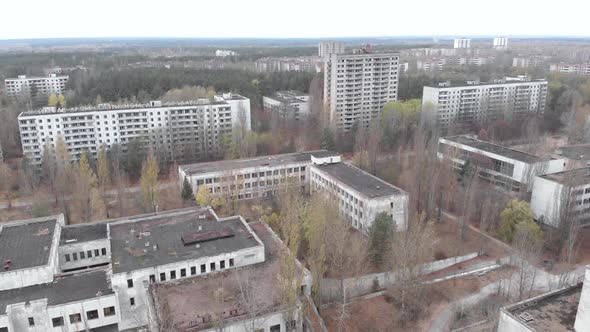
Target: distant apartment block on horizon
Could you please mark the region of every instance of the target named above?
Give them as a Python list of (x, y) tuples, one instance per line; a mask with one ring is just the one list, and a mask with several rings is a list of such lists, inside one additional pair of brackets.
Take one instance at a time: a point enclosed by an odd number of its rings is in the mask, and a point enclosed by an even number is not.
[(301, 57), (269, 57), (258, 59), (254, 62), (255, 68), (257, 72), (287, 72), (291, 71), (304, 72), (313, 72), (318, 73), (322, 71), (323, 59), (316, 56), (303, 56)]
[(504, 50), (508, 49), (508, 43), (509, 41), (507, 37), (495, 37), (493, 40), (493, 48), (499, 50)]
[(182, 159), (199, 156), (214, 155), (220, 151), (221, 140), (224, 136), (232, 133), (234, 126), (241, 124), (250, 130), (250, 100), (240, 95), (229, 93), (215, 96), (213, 102), (206, 98), (192, 101), (173, 103), (163, 103), (159, 101), (153, 101), (148, 104), (117, 105), (103, 104), (96, 107), (82, 107), (71, 109), (48, 107), (39, 110), (23, 112), (18, 118), (23, 154), (35, 165), (41, 164), (43, 152), (46, 147), (55, 148), (59, 136), (63, 137), (73, 158), (78, 158), (83, 152), (87, 152), (91, 158), (96, 156), (101, 146), (111, 147), (116, 144), (125, 152), (129, 143), (135, 140), (140, 140), (143, 147), (149, 146), (158, 151), (167, 151), (165, 158)]
[(549, 70), (553, 72), (557, 72), (575, 74), (586, 75), (590, 75), (590, 63), (579, 63), (575, 64), (569, 63), (559, 63), (555, 64), (550, 64)]
[(374, 53), (366, 52), (353, 54), (331, 54), (325, 58), (324, 69), (324, 104), (328, 107), (330, 116), (330, 125), (338, 131), (346, 132), (350, 130), (356, 122), (367, 126), (372, 119), (377, 119), (386, 102), (397, 100), (399, 73), (399, 53)]
[(66, 86), (69, 79), (69, 75), (50, 74), (44, 77), (28, 77), (25, 75), (20, 75), (16, 78), (8, 78), (4, 80), (5, 86), (5, 90), (8, 96), (12, 97), (27, 96), (35, 97), (37, 95), (61, 94), (65, 92)]
[(454, 41), (454, 48), (457, 49), (466, 49), (471, 47), (471, 39), (467, 38), (455, 38)]
[(546, 103), (548, 84), (546, 80), (530, 80), (525, 77), (507, 77), (503, 80), (498, 80), (488, 83), (481, 83), (477, 81), (469, 81), (465, 83), (453, 84), (449, 82), (440, 83), (435, 86), (423, 86), (423, 107), (429, 121), (436, 124), (443, 131), (453, 126), (462, 126), (488, 122), (497, 119), (505, 119), (509, 121), (527, 115), (544, 113)]
[(331, 41), (323, 41), (325, 42), (320, 42), (318, 45), (318, 56), (323, 57), (327, 56), (331, 54), (343, 54), (345, 51), (344, 43), (343, 42)]

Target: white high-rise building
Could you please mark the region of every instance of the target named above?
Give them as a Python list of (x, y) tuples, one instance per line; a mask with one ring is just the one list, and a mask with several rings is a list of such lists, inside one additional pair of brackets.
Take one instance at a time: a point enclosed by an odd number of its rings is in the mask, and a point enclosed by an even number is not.
[(397, 100), (399, 72), (399, 53), (389, 53), (375, 54), (369, 53), (361, 53), (357, 54), (332, 54), (326, 58), (324, 66), (324, 104), (328, 107), (330, 116), (330, 123), (336, 130), (345, 132), (350, 130), (356, 121), (366, 126), (373, 119), (378, 117), (386, 102)]
[(436, 86), (425, 86), (423, 90), (423, 109), (429, 120), (443, 130), (453, 126), (462, 126), (488, 122), (497, 119), (511, 120), (528, 114), (542, 114), (545, 109), (547, 94), (547, 80), (529, 80), (523, 77), (513, 78), (508, 77), (503, 80), (497, 80), (491, 83), (481, 83), (477, 81), (470, 81), (465, 84), (453, 85), (449, 82), (441, 83)]
[(470, 48), (471, 44), (471, 39), (467, 38), (455, 38), (454, 41), (454, 48), (457, 49)]
[(54, 94), (61, 94), (65, 92), (66, 86), (69, 76), (65, 75), (58, 76), (55, 74), (50, 74), (45, 77), (28, 77), (25, 75), (20, 75), (16, 78), (9, 78), (5, 79), (5, 90), (8, 96), (17, 97), (21, 95), (28, 96), (35, 96), (41, 94), (47, 95)]
[(220, 142), (223, 137), (232, 133), (233, 127), (240, 125), (250, 131), (250, 100), (242, 96), (228, 93), (216, 96), (213, 102), (207, 99), (175, 103), (163, 103), (159, 101), (153, 101), (148, 104), (118, 105), (103, 104), (96, 107), (83, 107), (71, 109), (59, 109), (52, 107), (21, 113), (18, 118), (23, 153), (34, 164), (40, 164), (45, 146), (55, 148), (59, 136), (63, 137), (73, 158), (77, 158), (85, 150), (90, 156), (94, 158), (102, 145), (109, 147), (117, 143), (125, 152), (129, 143), (135, 140), (141, 140), (143, 146), (149, 146), (158, 151), (167, 151), (168, 155), (160, 157), (176, 159), (191, 159), (198, 156), (213, 155), (219, 152)]
[(344, 44), (343, 42), (331, 41), (327, 41), (325, 42), (320, 42), (318, 45), (318, 54), (321, 58), (322, 57), (332, 54), (341, 54), (345, 52)]
[(493, 40), (493, 48), (501, 50), (504, 50), (508, 48), (508, 38), (506, 37), (495, 37)]

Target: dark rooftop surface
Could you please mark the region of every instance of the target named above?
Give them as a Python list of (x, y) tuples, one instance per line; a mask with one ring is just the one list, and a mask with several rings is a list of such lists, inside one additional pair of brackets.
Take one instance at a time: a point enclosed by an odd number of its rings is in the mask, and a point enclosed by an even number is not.
[(483, 141), (473, 138), (466, 136), (462, 135), (460, 136), (455, 136), (443, 137), (443, 139), (457, 143), (462, 144), (484, 151), (527, 163), (534, 163), (543, 161), (544, 159), (534, 155), (510, 148), (488, 142)]
[[(7, 224), (3, 225), (0, 230), (0, 264), (4, 264), (9, 259), (12, 263), (10, 270), (14, 270), (23, 269), (46, 265), (49, 260), (53, 237), (56, 227), (57, 222), (55, 218), (45, 218), (38, 220), (26, 221), (11, 225)], [(6, 270), (0, 270), (1, 273)]]
[(320, 170), (332, 176), (353, 189), (370, 198), (405, 194), (402, 190), (356, 167), (340, 162), (341, 163), (336, 163), (321, 165), (313, 165)]
[[(219, 221), (202, 209), (185, 209), (144, 216), (127, 221), (111, 223), (110, 228), (113, 273), (121, 273), (186, 260), (232, 252), (242, 249), (254, 247), (260, 245), (243, 224), (238, 217), (225, 218)], [(219, 231), (226, 229), (233, 231), (233, 236), (218, 238), (199, 243), (198, 249), (196, 244), (184, 245), (182, 238), (188, 234), (195, 234)]]
[(86, 242), (91, 241), (102, 239), (107, 239), (107, 223), (92, 223), (90, 224), (81, 224), (77, 225), (67, 226), (62, 229), (60, 240), (60, 245), (72, 243)]
[(586, 167), (578, 168), (560, 172), (543, 175), (542, 178), (543, 178), (557, 182), (557, 183), (566, 184), (568, 183), (576, 185), (581, 185), (590, 182), (590, 166)]
[[(151, 290), (157, 302), (158, 314), (162, 320), (162, 308), (167, 306), (169, 314), (164, 320), (163, 326), (170, 326), (172, 331), (194, 331), (208, 329), (214, 326), (221, 318), (226, 320), (239, 320), (244, 318), (252, 308), (256, 308), (257, 314), (261, 315), (278, 310), (280, 305), (277, 276), (280, 272), (279, 252), (284, 248), (267, 226), (259, 222), (249, 224), (265, 245), (265, 262), (206, 275), (182, 280), (175, 283), (155, 284)], [(248, 296), (242, 297), (241, 287)]]
[(582, 282), (564, 290), (560, 290), (524, 301), (505, 308), (505, 310), (513, 316), (517, 320), (534, 331), (541, 332), (564, 332), (573, 331), (576, 316), (582, 288)]
[(252, 167), (275, 166), (283, 165), (287, 163), (299, 163), (309, 161), (311, 161), (311, 156), (313, 155), (317, 157), (322, 156), (337, 156), (340, 154), (324, 150), (319, 150), (317, 151), (313, 151), (293, 153), (272, 155), (262, 156), (251, 158), (218, 161), (181, 165), (180, 167), (188, 175), (195, 175), (203, 173), (234, 170)]
[(63, 304), (95, 297), (99, 294), (103, 295), (113, 294), (108, 282), (105, 269), (95, 271), (60, 277), (56, 278), (52, 283), (37, 285), (16, 289), (0, 291), (0, 313), (5, 313), (7, 305), (42, 299), (47, 298), (48, 306)]
[(569, 159), (576, 160), (590, 160), (590, 145), (575, 145), (571, 146), (563, 146), (555, 149), (554, 153), (557, 155), (562, 156)]

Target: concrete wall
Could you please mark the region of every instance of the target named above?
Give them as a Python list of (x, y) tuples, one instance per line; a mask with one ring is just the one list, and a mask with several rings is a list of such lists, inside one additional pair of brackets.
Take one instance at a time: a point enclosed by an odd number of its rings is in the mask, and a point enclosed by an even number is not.
[[(166, 279), (164, 282), (170, 282), (171, 275), (171, 271), (175, 271), (176, 275), (176, 279), (187, 278), (197, 275), (202, 275), (200, 268), (202, 264), (205, 264), (206, 270), (205, 274), (211, 273), (210, 264), (215, 262), (216, 271), (221, 271), (229, 269), (229, 259), (234, 258), (234, 265), (232, 268), (265, 262), (264, 247), (261, 243), (259, 246), (230, 253), (225, 253), (217, 256), (205, 257), (194, 260), (188, 260), (130, 272), (114, 274), (111, 281), (113, 289), (117, 295), (119, 305), (121, 312), (121, 318), (120, 329), (124, 329), (135, 328), (149, 324), (148, 310), (149, 312), (149, 292), (148, 287), (150, 283), (150, 275), (154, 276), (157, 283), (162, 282), (160, 278), (160, 273), (165, 273)], [(128, 278), (133, 280), (133, 287), (129, 288), (127, 282)], [(191, 267), (196, 267), (196, 274), (191, 276)], [(225, 268), (222, 270), (220, 267), (220, 261), (225, 261)], [(186, 277), (181, 277), (181, 269), (185, 269), (186, 273)], [(135, 306), (130, 304), (130, 298), (134, 298)]]
[(533, 186), (530, 205), (535, 219), (540, 220), (545, 224), (555, 227), (559, 227), (559, 217), (560, 199), (563, 189), (563, 185), (553, 181), (540, 177), (536, 177)]
[[(397, 277), (397, 272), (392, 271), (370, 274), (355, 278), (344, 279), (344, 285), (347, 298), (355, 297), (373, 293), (374, 284), (376, 280), (380, 289), (388, 288), (394, 285)], [(441, 270), (451, 266), (477, 257), (478, 253), (474, 252), (466, 255), (453, 257), (446, 259), (423, 264), (419, 268), (422, 274), (427, 274)], [(340, 280), (332, 279), (324, 279), (321, 281), (322, 293), (322, 298), (324, 302), (340, 301), (341, 297), (341, 287)]]
[[(80, 268), (109, 263), (111, 255), (110, 248), (110, 242), (106, 239), (102, 239), (98, 240), (77, 243), (76, 242), (63, 245), (59, 247), (59, 265), (61, 271)], [(77, 253), (77, 260), (73, 260), (73, 253)], [(102, 248), (106, 249), (106, 255), (102, 255)], [(67, 253), (71, 260), (68, 262), (65, 257)], [(84, 259), (81, 258), (80, 252), (84, 252)], [(99, 250), (99, 256), (96, 255), (96, 250)], [(88, 254), (89, 250), (91, 257), (89, 258)]]
[[(47, 299), (38, 300), (27, 303), (21, 303), (8, 306), (6, 320), (8, 324), (4, 326), (0, 318), (0, 327), (8, 326), (9, 332), (30, 331), (80, 331), (115, 324), (119, 322), (119, 312), (115, 294), (102, 296), (82, 301), (47, 307)], [(52, 318), (62, 317), (64, 322), (64, 326), (53, 327)], [(87, 317), (87, 311), (98, 310), (99, 317), (90, 321)], [(77, 323), (70, 323), (70, 314), (80, 314), (82, 321)], [(104, 308), (115, 307), (115, 315), (109, 316), (104, 316)], [(29, 326), (29, 317), (34, 318), (34, 326)]]
[[(255, 319), (248, 319), (226, 324), (221, 330), (224, 332), (247, 332), (260, 331), (269, 332), (271, 327), (278, 325), (280, 325), (280, 332), (287, 331), (286, 324), (284, 317), (283, 312), (277, 312), (258, 317)], [(302, 326), (301, 311), (299, 308), (296, 313), (298, 319), (296, 320), (297, 324), (297, 329), (294, 331), (302, 331)], [(220, 331), (220, 328), (212, 328), (204, 331)]]
[(577, 332), (588, 331), (590, 328), (590, 266), (586, 267), (584, 282), (581, 295), (576, 318), (574, 328)]

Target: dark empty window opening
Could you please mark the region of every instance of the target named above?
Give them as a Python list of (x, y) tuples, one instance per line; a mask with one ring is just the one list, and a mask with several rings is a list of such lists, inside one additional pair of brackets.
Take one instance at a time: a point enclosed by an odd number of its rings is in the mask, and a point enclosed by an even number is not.
[(79, 260), (78, 259), (77, 253), (73, 253), (72, 256), (73, 260), (75, 261)]
[(64, 321), (63, 317), (54, 317), (56, 318), (52, 318), (52, 326), (55, 327), (64, 326)]
[(88, 250), (87, 252), (87, 256), (88, 258), (92, 258), (92, 250)]
[(210, 262), (210, 271), (215, 271), (216, 268), (215, 263), (216, 262), (212, 262), (211, 264)]
[(223, 260), (221, 261), (220, 262), (220, 269), (224, 269), (225, 267), (225, 261)]
[(135, 305), (135, 300), (132, 296), (130, 299), (130, 305), (133, 306)]
[(95, 249), (94, 251), (94, 255), (95, 257), (99, 256), (99, 249)]
[(83, 251), (79, 253), (80, 257), (80, 259), (85, 259), (85, 251), (84, 253)]
[(69, 254), (65, 254), (65, 258), (66, 262), (70, 262), (70, 255)]
[(176, 271), (171, 271), (170, 274), (170, 279), (172, 280), (176, 279)]
[(109, 307), (107, 307), (103, 309), (103, 312), (105, 317), (112, 316), (116, 314), (115, 307), (113, 306)]
[(191, 270), (191, 275), (196, 275), (196, 266), (192, 266), (194, 267), (191, 267), (190, 272)]
[(71, 324), (76, 323), (81, 321), (81, 316), (78, 312), (78, 314), (73, 314), (69, 315), (69, 318)]
[(235, 259), (231, 258), (229, 260), (229, 266), (232, 267), (234, 266), (234, 260)]
[(102, 248), (101, 251), (102, 255), (106, 255), (106, 248)]
[(127, 284), (128, 288), (132, 288), (134, 284), (133, 285), (133, 280), (131, 279), (127, 279)]
[(186, 269), (184, 268), (180, 270), (180, 277), (186, 277)]
[(99, 317), (98, 310), (91, 310), (86, 313), (87, 315), (87, 319), (91, 320), (100, 318)]
[(166, 274), (164, 273), (160, 273), (160, 281), (166, 281)]
[(28, 323), (30, 327), (35, 326), (34, 318), (33, 317), (29, 317), (28, 319)]
[(149, 278), (149, 282), (151, 283), (155, 283), (155, 275), (150, 275)]
[(270, 327), (270, 332), (279, 332), (281, 331), (281, 327), (280, 324), (276, 324), (278, 325), (274, 325)]
[(204, 264), (203, 263), (200, 267), (201, 273), (206, 273), (206, 265)]

